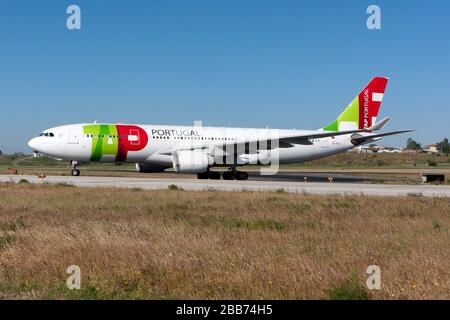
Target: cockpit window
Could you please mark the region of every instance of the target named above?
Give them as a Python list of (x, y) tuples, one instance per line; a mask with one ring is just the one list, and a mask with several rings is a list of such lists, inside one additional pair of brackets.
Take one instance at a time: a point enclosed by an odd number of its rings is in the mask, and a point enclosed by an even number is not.
[(42, 133), (38, 136), (53, 137), (54, 137), (54, 133), (48, 132), (44, 132)]

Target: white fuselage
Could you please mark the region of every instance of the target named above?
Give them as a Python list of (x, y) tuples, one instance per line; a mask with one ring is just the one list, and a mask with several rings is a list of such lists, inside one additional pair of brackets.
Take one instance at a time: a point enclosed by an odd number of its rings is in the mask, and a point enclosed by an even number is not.
[[(240, 142), (275, 138), (285, 135), (300, 135), (317, 131), (240, 128), (210, 127), (184, 126), (144, 125), (100, 124), (77, 124), (60, 126), (45, 130), (41, 135), (29, 141), (29, 146), (35, 151), (58, 159), (85, 162), (95, 161), (104, 162), (132, 162), (171, 167), (173, 163), (173, 157), (170, 150), (201, 146), (205, 150), (213, 150), (224, 145), (232, 145)], [(315, 159), (346, 151), (354, 147), (350, 140), (350, 135), (340, 135), (340, 136), (312, 139), (308, 140), (308, 144), (294, 144), (288, 147), (279, 146), (265, 152), (251, 150), (241, 158), (239, 164), (250, 164), (248, 160), (253, 155), (270, 154), (271, 159), (277, 158), (280, 164), (296, 163)], [(220, 165), (219, 160), (211, 165)], [(222, 157), (216, 151), (216, 157)]]

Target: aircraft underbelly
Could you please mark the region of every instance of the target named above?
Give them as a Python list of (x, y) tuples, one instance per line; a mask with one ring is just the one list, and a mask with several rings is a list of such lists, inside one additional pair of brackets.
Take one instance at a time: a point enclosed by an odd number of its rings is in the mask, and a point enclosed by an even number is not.
[(327, 148), (322, 148), (321, 145), (296, 145), (294, 148), (279, 149), (279, 163), (282, 164), (297, 163), (317, 159), (338, 153), (343, 152), (351, 148), (351, 147), (345, 145), (337, 146), (331, 146)]

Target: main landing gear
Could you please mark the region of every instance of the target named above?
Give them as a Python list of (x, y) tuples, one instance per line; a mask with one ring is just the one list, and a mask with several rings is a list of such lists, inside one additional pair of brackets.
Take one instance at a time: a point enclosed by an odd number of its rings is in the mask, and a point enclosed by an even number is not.
[(233, 179), (240, 180), (248, 180), (248, 174), (247, 172), (235, 171), (229, 170), (231, 171), (224, 172), (223, 175), (223, 179), (226, 180), (235, 180)]
[(79, 176), (80, 174), (79, 165), (78, 161), (71, 161), (71, 168), (72, 168), (71, 172), (72, 176)]
[(221, 175), (220, 172), (213, 171), (209, 171), (209, 170), (203, 173), (198, 173), (197, 175), (198, 179), (204, 179), (219, 180), (221, 179)]
[(225, 180), (248, 180), (248, 173), (246, 172), (237, 171), (236, 168), (230, 168), (230, 170), (228, 171), (224, 171), (222, 176), (220, 172), (213, 171), (209, 171), (209, 170), (203, 173), (198, 173), (197, 175), (198, 179), (203, 179), (220, 180), (221, 176)]

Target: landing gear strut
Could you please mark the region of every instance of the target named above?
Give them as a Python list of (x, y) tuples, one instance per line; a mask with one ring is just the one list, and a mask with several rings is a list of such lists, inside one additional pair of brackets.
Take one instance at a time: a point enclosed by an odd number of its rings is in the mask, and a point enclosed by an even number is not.
[(72, 168), (71, 172), (72, 176), (79, 176), (80, 174), (80, 170), (78, 168), (79, 164), (78, 161), (71, 161), (71, 168)]

